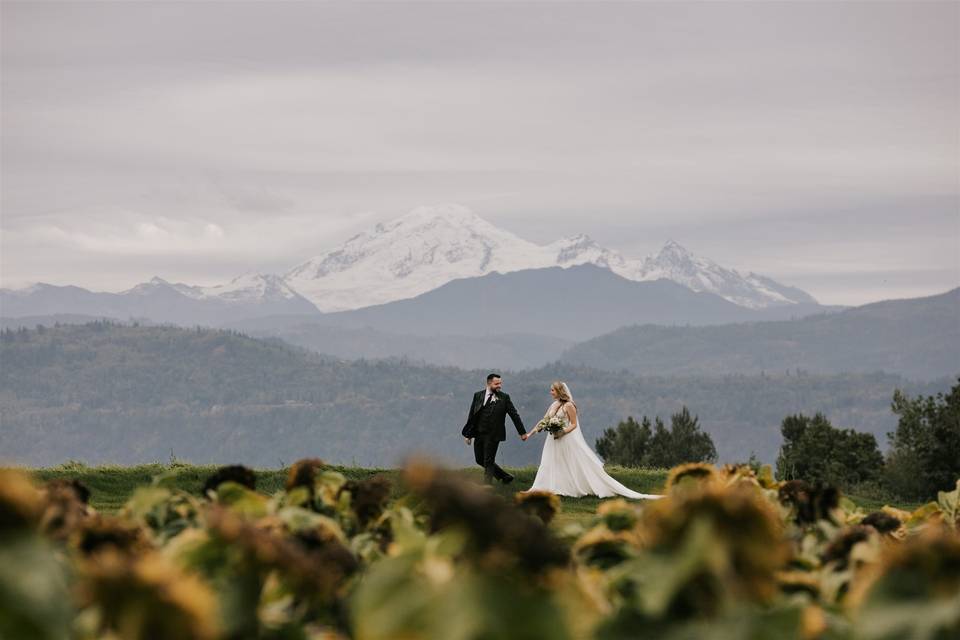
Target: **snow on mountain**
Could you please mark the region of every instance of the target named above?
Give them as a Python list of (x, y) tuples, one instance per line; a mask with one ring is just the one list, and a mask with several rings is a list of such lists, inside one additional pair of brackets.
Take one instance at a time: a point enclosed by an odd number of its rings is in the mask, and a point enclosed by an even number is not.
[(267, 274), (251, 273), (242, 275), (223, 285), (202, 288), (203, 294), (207, 297), (213, 297), (230, 302), (252, 302), (263, 303), (273, 301), (291, 300), (302, 297), (279, 276)]
[(523, 239), (486, 221), (463, 206), (450, 204), (419, 207), (392, 222), (379, 224), (372, 230), (355, 236), (339, 247), (302, 263), (285, 274), (283, 279), (287, 285), (326, 312), (355, 309), (410, 298), (432, 290), (454, 279), (477, 277), (496, 271), (501, 273), (556, 266), (566, 267), (594, 263), (630, 280), (643, 281), (666, 278), (698, 292), (714, 293), (738, 305), (756, 309), (772, 306), (815, 301), (807, 294), (752, 273), (745, 276), (705, 258), (695, 256), (674, 241), (668, 242), (657, 255), (641, 259), (630, 259), (599, 245), (587, 236), (580, 235), (541, 245)]
[(746, 277), (734, 269), (726, 268), (709, 259), (695, 256), (675, 241), (669, 240), (657, 254), (638, 261), (630, 261), (622, 268), (612, 267), (614, 271), (626, 278), (636, 280), (646, 280), (667, 279), (683, 285), (694, 291), (713, 293), (741, 306), (754, 309), (801, 303), (817, 303), (812, 297), (801, 290), (781, 285), (770, 279), (751, 272)]
[[(541, 245), (519, 237), (484, 220), (465, 207), (451, 204), (418, 207), (401, 217), (353, 237), (340, 246), (300, 264), (282, 276), (254, 273), (243, 274), (226, 284), (206, 287), (169, 282), (158, 276), (120, 293), (134, 298), (175, 299), (175, 293), (196, 301), (248, 305), (261, 309), (293, 309), (299, 312), (312, 311), (313, 306), (324, 312), (345, 311), (406, 299), (431, 291), (455, 279), (480, 277), (495, 272), (505, 273), (559, 266), (563, 268), (586, 264), (600, 266), (631, 281), (649, 281), (665, 278), (699, 292), (713, 293), (743, 307), (754, 309), (817, 301), (804, 292), (751, 272), (745, 275), (693, 254), (671, 240), (655, 255), (640, 259), (627, 258), (615, 251), (603, 247), (584, 234)], [(77, 295), (86, 290), (38, 284), (15, 292), (4, 289), (4, 295), (14, 297)]]
[(226, 284), (206, 287), (189, 285), (182, 283), (173, 283), (156, 276), (146, 283), (142, 283), (124, 291), (120, 294), (151, 295), (166, 290), (172, 290), (194, 300), (215, 300), (228, 303), (249, 303), (264, 304), (270, 302), (292, 300), (302, 297), (289, 287), (280, 276), (267, 274), (249, 273), (235, 278)]
[(483, 276), (494, 271), (508, 272), (556, 265), (559, 245), (540, 246), (493, 225), (458, 204), (417, 208), (392, 222), (377, 225), (373, 230), (355, 236), (338, 248), (318, 256), (294, 268), (284, 275), (285, 282), (323, 311), (349, 310), (413, 297), (434, 289), (454, 279)]

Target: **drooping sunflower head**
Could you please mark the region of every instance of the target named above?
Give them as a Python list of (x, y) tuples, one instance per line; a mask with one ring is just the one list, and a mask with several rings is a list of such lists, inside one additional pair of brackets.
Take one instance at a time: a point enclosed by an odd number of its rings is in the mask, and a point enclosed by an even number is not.
[(838, 570), (845, 570), (851, 562), (851, 553), (856, 545), (870, 540), (872, 536), (876, 536), (876, 531), (872, 528), (861, 524), (845, 528), (829, 543), (821, 554), (821, 562), (825, 565), (832, 565)]
[(626, 531), (631, 529), (636, 526), (639, 516), (639, 512), (637, 508), (623, 499), (616, 499), (603, 502), (597, 509), (597, 514), (602, 524), (611, 531)]
[(0, 533), (17, 531), (36, 527), (42, 514), (44, 501), (41, 493), (26, 474), (13, 470), (0, 470)]
[(791, 508), (792, 518), (798, 525), (803, 526), (815, 523), (819, 520), (835, 521), (834, 514), (840, 504), (840, 491), (833, 486), (814, 486), (802, 480), (791, 480), (783, 483), (778, 490), (778, 497), (781, 504)]
[(883, 511), (877, 511), (869, 514), (861, 520), (861, 524), (873, 527), (879, 533), (883, 534), (896, 532), (902, 525), (901, 520), (893, 515), (887, 513)]
[(79, 603), (82, 607), (98, 607), (102, 631), (122, 637), (164, 640), (179, 640), (185, 638), (212, 640), (219, 636), (217, 600), (210, 587), (192, 574), (184, 573), (159, 554), (152, 552), (137, 556), (123, 554), (115, 549), (108, 549), (86, 561), (82, 567), (77, 591)]
[(206, 496), (208, 491), (215, 490), (221, 483), (229, 481), (234, 482), (251, 490), (256, 490), (256, 473), (251, 469), (242, 465), (228, 465), (219, 468), (205, 480), (201, 493)]
[(547, 491), (531, 491), (529, 492), (517, 492), (514, 497), (514, 503), (524, 512), (537, 517), (548, 526), (560, 509), (560, 501), (557, 495)]
[(668, 492), (679, 489), (698, 488), (699, 486), (709, 484), (717, 480), (719, 476), (715, 467), (711, 464), (695, 462), (679, 465), (670, 470), (666, 483), (666, 488)]
[[(789, 557), (789, 548), (783, 537), (783, 524), (775, 508), (762, 494), (760, 489), (751, 485), (738, 484), (733, 486), (706, 485), (699, 490), (676, 492), (644, 508), (638, 530), (642, 545), (648, 550), (663, 554), (684, 554), (692, 550), (706, 558), (700, 585), (711, 583), (705, 598), (726, 597), (724, 591), (757, 601), (766, 601), (777, 591), (776, 572), (784, 567)], [(694, 548), (703, 544), (709, 545), (710, 549)], [(702, 593), (693, 600), (701, 600)], [(706, 604), (706, 611), (714, 604)]]
[(481, 567), (491, 570), (512, 568), (531, 573), (538, 573), (567, 564), (569, 555), (566, 549), (540, 519), (527, 514), (495, 493), (454, 473), (434, 467), (428, 463), (418, 462), (407, 465), (404, 479), (414, 493), (422, 497), (430, 513), (430, 527), (433, 532), (455, 527), (470, 539), (465, 548), (467, 557)]
[(118, 518), (103, 516), (98, 514), (84, 522), (82, 526), (74, 533), (71, 540), (76, 549), (86, 556), (93, 555), (111, 549), (119, 553), (133, 555), (146, 551), (150, 546), (146, 537), (141, 529)]
[[(903, 544), (884, 545), (879, 562), (859, 574), (850, 589), (847, 604), (855, 612), (860, 625), (869, 627), (877, 619), (889, 619), (889, 610), (893, 607), (905, 612), (898, 619), (897, 637), (922, 637), (951, 638), (960, 637), (960, 617), (956, 605), (960, 596), (960, 533), (938, 523), (931, 523), (919, 535), (911, 536)], [(885, 631), (889, 634), (892, 630), (888, 627)], [(951, 610), (953, 615), (944, 615)]]
[(378, 519), (383, 512), (391, 493), (392, 486), (390, 481), (384, 476), (378, 475), (366, 480), (358, 481), (351, 480), (342, 485), (337, 492), (338, 496), (343, 493), (348, 493), (350, 497), (350, 507), (356, 516), (361, 527), (365, 527), (369, 523)]
[(290, 467), (284, 488), (289, 491), (297, 487), (306, 487), (312, 494), (314, 486), (314, 481), (319, 471), (326, 467), (326, 463), (318, 458), (306, 458), (297, 461)]
[(78, 481), (56, 480), (47, 483), (42, 492), (44, 496), (44, 510), (41, 519), (41, 530), (48, 536), (57, 540), (66, 540), (77, 530), (81, 527), (91, 514), (87, 501), (90, 491)]

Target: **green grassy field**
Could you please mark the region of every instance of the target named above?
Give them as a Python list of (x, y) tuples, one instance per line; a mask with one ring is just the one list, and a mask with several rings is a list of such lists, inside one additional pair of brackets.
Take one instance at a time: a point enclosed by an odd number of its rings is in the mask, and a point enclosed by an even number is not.
[[(91, 490), (91, 506), (107, 514), (118, 511), (138, 486), (149, 484), (154, 476), (163, 473), (171, 477), (173, 485), (198, 496), (205, 480), (216, 469), (216, 465), (150, 464), (131, 466), (92, 466), (71, 463), (55, 467), (27, 469), (37, 480), (43, 482), (57, 478), (77, 478)], [(631, 469), (612, 467), (610, 473), (626, 485), (643, 493), (661, 493), (667, 474), (665, 470)], [(562, 498), (562, 512), (557, 520), (558, 524), (587, 518), (593, 514), (601, 500), (597, 498)], [(400, 497), (404, 491), (399, 470), (334, 466), (333, 469), (342, 473), (349, 479), (361, 480), (382, 473), (393, 481), (395, 497)], [(515, 492), (531, 487), (536, 471), (535, 467), (508, 469), (517, 479), (508, 486), (496, 484), (495, 491), (509, 499)], [(287, 469), (257, 469), (257, 490), (270, 494), (283, 487)], [(464, 469), (461, 473), (479, 483), (482, 479), (482, 471), (478, 469)]]
[[(132, 466), (88, 466), (76, 463), (69, 463), (55, 467), (27, 469), (40, 482), (58, 478), (75, 478), (83, 482), (91, 491), (91, 505), (101, 512), (110, 513), (118, 511), (138, 486), (149, 484), (154, 476), (167, 473), (176, 487), (198, 496), (206, 478), (216, 469), (217, 465), (196, 465), (179, 463), (167, 464), (156, 463)], [(659, 469), (637, 469), (611, 466), (606, 469), (611, 475), (630, 488), (645, 493), (662, 493), (668, 471)], [(575, 521), (583, 521), (591, 517), (602, 500), (598, 498), (561, 498), (561, 512), (555, 521), (558, 526)], [(399, 470), (333, 466), (349, 479), (362, 480), (381, 473), (392, 480), (396, 498), (404, 494)], [(536, 471), (535, 467), (509, 468), (517, 479), (508, 486), (496, 484), (494, 490), (509, 499), (515, 492), (531, 487)], [(257, 469), (257, 490), (269, 494), (283, 487), (288, 469)], [(884, 501), (851, 494), (852, 499), (865, 510), (875, 510), (883, 505)], [(482, 480), (482, 472), (479, 468), (461, 470), (464, 475), (478, 482)], [(918, 505), (899, 503), (898, 507), (911, 510)]]

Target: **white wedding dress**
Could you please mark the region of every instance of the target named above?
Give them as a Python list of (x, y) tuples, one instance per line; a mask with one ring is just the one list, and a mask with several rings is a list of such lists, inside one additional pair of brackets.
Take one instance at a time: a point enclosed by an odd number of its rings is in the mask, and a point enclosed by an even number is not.
[[(634, 499), (656, 499), (663, 496), (652, 494), (644, 494), (631, 490), (613, 478), (605, 472), (602, 461), (592, 449), (584, 438), (582, 424), (561, 438), (556, 439), (546, 430), (541, 460), (533, 485), (528, 491), (546, 491), (565, 496), (578, 497), (593, 495), (603, 498), (617, 495)], [(555, 414), (559, 411), (560, 403), (556, 401), (547, 412), (547, 416)]]

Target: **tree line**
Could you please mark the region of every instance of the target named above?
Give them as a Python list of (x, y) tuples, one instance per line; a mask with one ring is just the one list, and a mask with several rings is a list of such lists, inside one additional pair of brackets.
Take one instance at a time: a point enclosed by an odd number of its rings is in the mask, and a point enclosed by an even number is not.
[[(909, 396), (900, 390), (894, 392), (891, 409), (898, 418), (896, 429), (887, 434), (890, 446), (886, 456), (882, 453), (873, 434), (835, 427), (821, 411), (811, 416), (800, 413), (786, 416), (780, 426), (783, 442), (776, 461), (776, 475), (781, 480), (799, 479), (846, 488), (867, 486), (881, 489), (905, 499), (924, 500), (935, 498), (938, 491), (949, 491), (960, 477), (960, 378), (947, 394)], [(669, 429), (658, 416), (653, 422), (645, 415), (639, 422), (631, 417), (606, 430), (596, 442), (596, 451), (609, 463), (633, 467), (667, 467), (686, 462), (713, 462), (716, 458), (716, 450), (710, 435), (701, 430), (697, 416), (692, 417), (685, 406), (681, 411), (672, 415)]]

